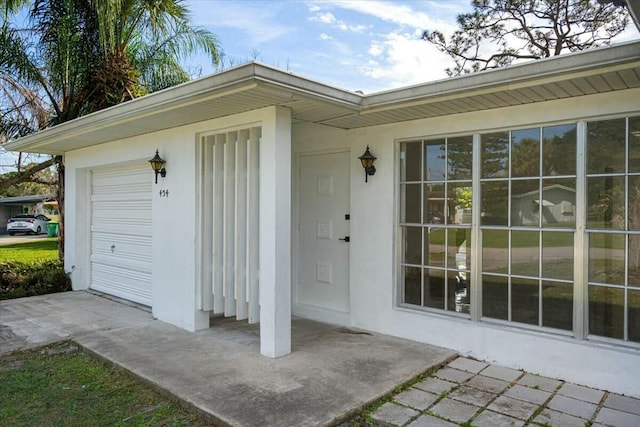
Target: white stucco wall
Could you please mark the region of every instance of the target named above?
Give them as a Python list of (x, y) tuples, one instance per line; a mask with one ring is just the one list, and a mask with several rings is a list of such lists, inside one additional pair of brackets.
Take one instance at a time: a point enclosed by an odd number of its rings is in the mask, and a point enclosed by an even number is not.
[[(640, 349), (585, 342), (557, 335), (466, 320), (439, 314), (413, 311), (396, 307), (395, 215), (394, 196), (396, 185), (395, 140), (407, 138), (439, 136), (532, 126), (548, 125), (602, 117), (603, 112), (612, 115), (639, 114), (640, 89), (620, 93), (607, 94), (444, 117), (435, 118), (349, 131), (338, 130), (319, 125), (303, 124), (293, 126), (293, 149), (296, 154), (341, 148), (351, 149), (351, 189), (350, 297), (351, 305), (350, 322), (352, 326), (454, 349), (466, 355), (520, 369), (631, 395), (640, 395)], [(378, 158), (375, 164), (377, 172), (365, 185), (362, 167), (357, 158), (364, 151), (367, 143)]]
[[(196, 310), (196, 269), (198, 249), (198, 211), (197, 142), (200, 132), (223, 131), (259, 125), (274, 128), (275, 108), (266, 108), (246, 113), (167, 130), (69, 152), (65, 154), (67, 203), (65, 221), (66, 227), (65, 268), (71, 275), (74, 290), (88, 289), (90, 282), (90, 170), (97, 168), (121, 164), (145, 162), (154, 155), (156, 148), (166, 161), (167, 174), (165, 178), (158, 177), (158, 184), (153, 184), (152, 217), (152, 249), (153, 261), (152, 310), (154, 317), (188, 330), (202, 329), (209, 326), (209, 313)], [(160, 197), (159, 193), (161, 189), (169, 191), (169, 197)], [(152, 183), (155, 175), (149, 166), (149, 179)]]
[[(396, 237), (394, 196), (396, 189), (395, 140), (407, 138), (429, 137), (568, 122), (600, 117), (603, 111), (612, 115), (639, 114), (640, 89), (620, 93), (595, 95), (574, 100), (565, 100), (346, 131), (308, 123), (294, 124), (291, 133), (291, 172), (296, 170), (296, 156), (306, 153), (343, 150), (351, 152), (350, 175), (350, 310), (348, 325), (450, 348), (480, 359), (626, 394), (639, 395), (640, 351), (633, 348), (584, 342), (552, 334), (474, 322), (439, 314), (396, 308)], [(263, 126), (263, 135), (284, 134), (282, 127), (283, 114), (274, 107), (163, 131), (66, 153), (67, 181), (66, 229), (67, 237), (65, 268), (72, 273), (74, 289), (85, 289), (89, 284), (89, 265), (90, 169), (135, 161), (146, 162), (158, 149), (167, 162), (167, 177), (153, 185), (153, 315), (159, 319), (189, 330), (197, 330), (208, 326), (208, 313), (196, 310), (196, 288), (198, 269), (198, 213), (197, 135), (202, 132), (218, 132), (259, 125)], [(365, 183), (363, 170), (357, 157), (363, 153), (367, 144), (378, 159), (375, 164), (378, 172)], [(296, 175), (292, 173), (293, 184), (292, 218), (293, 278), (295, 274)], [(286, 353), (286, 345), (278, 345), (264, 351), (274, 356)], [(272, 242), (287, 252), (286, 247), (274, 233)], [(169, 189), (169, 198), (159, 198), (159, 189)], [(277, 198), (264, 197), (260, 203), (279, 203)], [(277, 325), (276, 309), (270, 319)], [(273, 272), (272, 278), (286, 277)], [(153, 173), (149, 167), (149, 179), (153, 181)], [(287, 264), (278, 259), (279, 268)], [(277, 205), (266, 206), (276, 211)], [(273, 127), (265, 133), (264, 126)]]

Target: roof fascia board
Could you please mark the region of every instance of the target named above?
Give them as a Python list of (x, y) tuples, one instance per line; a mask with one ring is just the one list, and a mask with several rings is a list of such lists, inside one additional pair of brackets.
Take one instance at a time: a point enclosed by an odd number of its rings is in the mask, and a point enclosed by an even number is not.
[(285, 73), (279, 70), (260, 64), (256, 64), (256, 79), (270, 86), (275, 87), (281, 90), (289, 90), (293, 92), (305, 94), (313, 98), (320, 98), (328, 102), (350, 107), (359, 107), (362, 103), (364, 96), (350, 91), (341, 89), (309, 79), (295, 76), (290, 73)]
[(556, 57), (515, 65), (507, 68), (476, 73), (439, 81), (424, 85), (418, 85), (402, 89), (382, 92), (368, 96), (364, 100), (362, 114), (376, 112), (414, 104), (423, 104), (428, 103), (427, 99), (441, 100), (445, 97), (451, 98), (495, 91), (499, 88), (512, 89), (529, 86), (546, 82), (558, 81), (558, 75), (564, 80), (581, 76), (591, 75), (596, 72), (601, 72), (603, 67), (611, 64), (611, 70), (627, 68), (627, 63), (640, 61), (640, 42), (631, 42), (599, 49)]

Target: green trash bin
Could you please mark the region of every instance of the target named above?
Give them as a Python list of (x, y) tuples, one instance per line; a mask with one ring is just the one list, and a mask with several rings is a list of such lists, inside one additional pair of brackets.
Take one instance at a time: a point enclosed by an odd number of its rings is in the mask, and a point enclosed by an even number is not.
[(58, 228), (58, 223), (53, 223), (49, 222), (51, 223), (47, 223), (47, 237), (53, 237), (57, 236)]

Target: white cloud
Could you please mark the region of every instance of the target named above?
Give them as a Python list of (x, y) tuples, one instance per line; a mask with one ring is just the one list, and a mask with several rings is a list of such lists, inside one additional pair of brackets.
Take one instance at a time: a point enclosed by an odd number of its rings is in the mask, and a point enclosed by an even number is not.
[(332, 39), (334, 38), (329, 35), (325, 33), (321, 33), (319, 37), (321, 38), (319, 39), (326, 40), (334, 40)]
[[(342, 22), (336, 18), (339, 10), (353, 12), (364, 15), (372, 28), (377, 31), (364, 47), (359, 48), (360, 55), (349, 58), (356, 70), (364, 77), (363, 81), (371, 81), (371, 87), (390, 88), (411, 85), (446, 78), (445, 68), (453, 66), (452, 58), (440, 52), (432, 45), (422, 40), (421, 36), (424, 29), (437, 29), (447, 34), (456, 30), (454, 16), (469, 8), (468, 1), (407, 2), (347, 0), (324, 0), (312, 4), (317, 7), (316, 16), (330, 15), (332, 25), (337, 26)], [(358, 49), (355, 45), (351, 50)]]
[(383, 44), (376, 40), (375, 40), (373, 41), (372, 41), (368, 51), (369, 54), (375, 57), (379, 56), (383, 53), (384, 49), (384, 48)]
[(359, 68), (363, 75), (380, 81), (384, 80), (388, 88), (411, 85), (446, 78), (445, 68), (451, 65), (451, 59), (446, 55), (441, 53), (432, 45), (414, 37), (412, 33), (402, 32), (395, 32), (387, 35), (385, 41), (378, 47), (382, 49), (374, 62), (370, 60), (363, 64)]
[[(445, 20), (433, 18), (436, 14), (415, 10), (407, 4), (402, 4), (398, 2), (377, 0), (373, 1), (351, 0), (324, 0), (313, 5), (319, 8), (326, 7), (345, 9), (367, 15), (372, 16), (378, 19), (398, 25), (411, 27), (417, 29), (436, 28), (443, 32), (447, 33), (454, 30), (455, 26), (449, 20)], [(450, 15), (468, 9), (468, 1), (462, 1), (458, 0), (454, 1), (449, 0), (446, 2), (431, 2), (431, 8), (436, 9), (442, 7), (442, 3), (446, 3)], [(414, 3), (419, 4), (425, 5), (422, 3)]]
[(213, 27), (215, 32), (215, 27), (227, 27), (239, 30), (248, 34), (254, 44), (261, 44), (281, 37), (294, 30), (291, 26), (280, 24), (277, 18), (279, 11), (274, 7), (264, 7), (254, 4), (244, 4), (240, 2), (216, 2), (214, 9), (209, 2), (190, 1), (189, 5), (192, 23), (198, 26)]
[(328, 24), (334, 24), (338, 22), (334, 15), (333, 14), (329, 12), (324, 12), (326, 13), (319, 13), (314, 16), (310, 17), (309, 20), (323, 23)]
[(336, 27), (343, 31), (358, 33), (365, 31), (369, 27), (365, 25), (353, 25), (349, 24), (344, 21), (338, 19), (330, 12), (324, 12), (322, 13), (318, 13), (308, 18), (311, 21), (319, 22), (325, 24), (331, 25)]

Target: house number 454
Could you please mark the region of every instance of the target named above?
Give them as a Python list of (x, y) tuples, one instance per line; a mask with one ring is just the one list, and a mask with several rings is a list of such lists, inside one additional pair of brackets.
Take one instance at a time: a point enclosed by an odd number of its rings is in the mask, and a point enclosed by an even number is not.
[(169, 190), (164, 190), (164, 189), (159, 191), (159, 196), (162, 197), (168, 197), (169, 195)]

